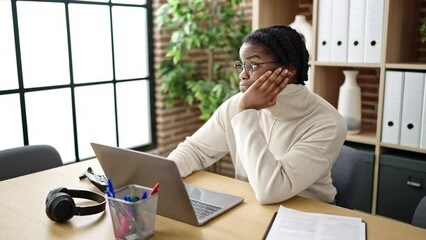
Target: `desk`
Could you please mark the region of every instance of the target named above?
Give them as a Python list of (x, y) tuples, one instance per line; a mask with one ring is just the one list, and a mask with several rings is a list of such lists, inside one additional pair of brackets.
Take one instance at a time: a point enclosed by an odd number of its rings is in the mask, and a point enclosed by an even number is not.
[[(59, 187), (66, 187), (70, 189), (84, 189), (100, 192), (87, 180), (79, 180), (78, 176), (90, 166), (97, 172), (101, 172), (102, 170), (97, 160), (93, 159), (48, 170), (0, 182), (0, 239), (103, 239), (114, 239), (113, 229), (108, 207), (105, 213), (88, 216), (75, 216), (65, 224), (58, 224), (48, 219), (45, 213), (45, 199), (50, 190)], [(208, 172), (200, 171), (185, 178), (185, 182), (211, 189), (242, 196), (246, 199), (243, 203), (230, 211), (201, 227), (196, 227), (157, 215), (154, 236), (150, 239), (261, 239), (273, 213), (278, 209), (279, 204), (271, 205), (261, 205), (257, 203), (252, 189), (248, 183)], [(367, 224), (368, 240), (425, 239), (426, 230), (412, 226), (408, 224), (385, 218), (347, 209), (316, 201), (296, 197), (282, 203), (284, 206), (303, 211), (361, 217)]]

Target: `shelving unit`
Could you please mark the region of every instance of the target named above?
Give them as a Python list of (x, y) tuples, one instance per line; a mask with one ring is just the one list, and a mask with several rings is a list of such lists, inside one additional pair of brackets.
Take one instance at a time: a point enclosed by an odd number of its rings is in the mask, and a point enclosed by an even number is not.
[[(362, 130), (360, 134), (347, 136), (347, 142), (357, 143), (372, 146), (374, 150), (375, 159), (373, 169), (373, 190), (371, 207), (371, 213), (376, 214), (380, 163), (380, 157), (383, 152), (387, 150), (401, 150), (410, 153), (415, 153), (426, 154), (426, 149), (415, 148), (398, 145), (382, 143), (381, 139), (384, 92), (386, 70), (412, 71), (426, 71), (426, 63), (419, 62), (419, 33), (420, 19), (422, 6), (420, 1), (412, 1), (408, 4), (406, 0), (385, 0), (384, 8), (382, 52), (381, 62), (376, 64), (350, 63), (324, 62), (318, 62), (316, 56), (317, 28), (317, 16), (319, 0), (313, 0), (312, 22), (313, 30), (313, 41), (312, 48), (310, 53), (311, 57), (310, 81), (313, 81), (313, 91), (321, 96), (337, 108), (339, 88), (345, 79), (342, 70), (352, 69), (374, 71), (379, 75), (378, 86), (377, 113), (376, 124), (365, 124), (363, 120)], [(287, 25), (294, 21), (294, 17), (301, 13), (297, 12), (299, 1), (285, 0), (253, 0), (253, 29), (279, 23)], [(268, 15), (267, 9), (274, 9), (275, 13), (278, 9), (282, 9), (281, 14)]]

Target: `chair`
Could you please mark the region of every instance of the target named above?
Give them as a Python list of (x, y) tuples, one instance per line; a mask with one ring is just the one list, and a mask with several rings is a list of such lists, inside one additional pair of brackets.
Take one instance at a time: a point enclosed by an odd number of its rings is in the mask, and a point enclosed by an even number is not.
[(57, 150), (53, 147), (49, 145), (29, 145), (27, 146), (18, 147), (0, 151), (0, 181), (44, 170), (64, 165), (63, 164), (60, 155)]
[(414, 212), (412, 220), (412, 225), (426, 229), (426, 196), (424, 196), (420, 201)]
[(345, 208), (354, 209), (355, 202), (362, 177), (363, 171), (363, 164), (362, 155), (355, 149), (345, 145), (344, 144), (336, 161), (332, 167), (331, 172), (333, 183), (337, 190), (336, 200), (336, 204)]

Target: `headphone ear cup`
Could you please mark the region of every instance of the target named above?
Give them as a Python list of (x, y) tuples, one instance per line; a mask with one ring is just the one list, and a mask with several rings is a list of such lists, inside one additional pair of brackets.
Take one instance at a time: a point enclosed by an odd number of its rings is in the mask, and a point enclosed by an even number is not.
[(68, 193), (68, 189), (67, 189), (63, 187), (58, 187), (60, 188), (56, 188), (50, 191), (47, 196), (46, 199), (45, 204), (47, 208), (47, 205), (50, 199), (52, 199), (54, 195), (60, 192)]
[[(47, 197), (46, 208), (46, 213), (48, 217), (52, 220), (56, 222), (65, 222), (72, 218), (74, 216), (75, 204), (75, 203), (73, 199), (69, 194), (59, 191)], [(54, 191), (56, 190), (51, 190)]]

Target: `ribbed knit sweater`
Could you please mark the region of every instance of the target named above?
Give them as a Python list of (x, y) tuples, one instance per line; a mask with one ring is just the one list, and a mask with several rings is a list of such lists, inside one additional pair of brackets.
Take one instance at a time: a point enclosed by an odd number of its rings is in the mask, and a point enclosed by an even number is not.
[(206, 123), (191, 136), (187, 137), (168, 157), (176, 162), (181, 175), (185, 177), (195, 171), (203, 169), (211, 165), (229, 152), (235, 168), (235, 178), (248, 181), (254, 190), (257, 200), (262, 204), (269, 204), (283, 201), (297, 195), (326, 202), (330, 202), (335, 198), (336, 190), (332, 183), (330, 170), (338, 155), (346, 136), (346, 126), (344, 120), (333, 106), (319, 96), (311, 92), (303, 85), (288, 84), (277, 97), (277, 103), (272, 107), (260, 110), (246, 110), (238, 113), (237, 106), (242, 93), (238, 93), (223, 103)]

